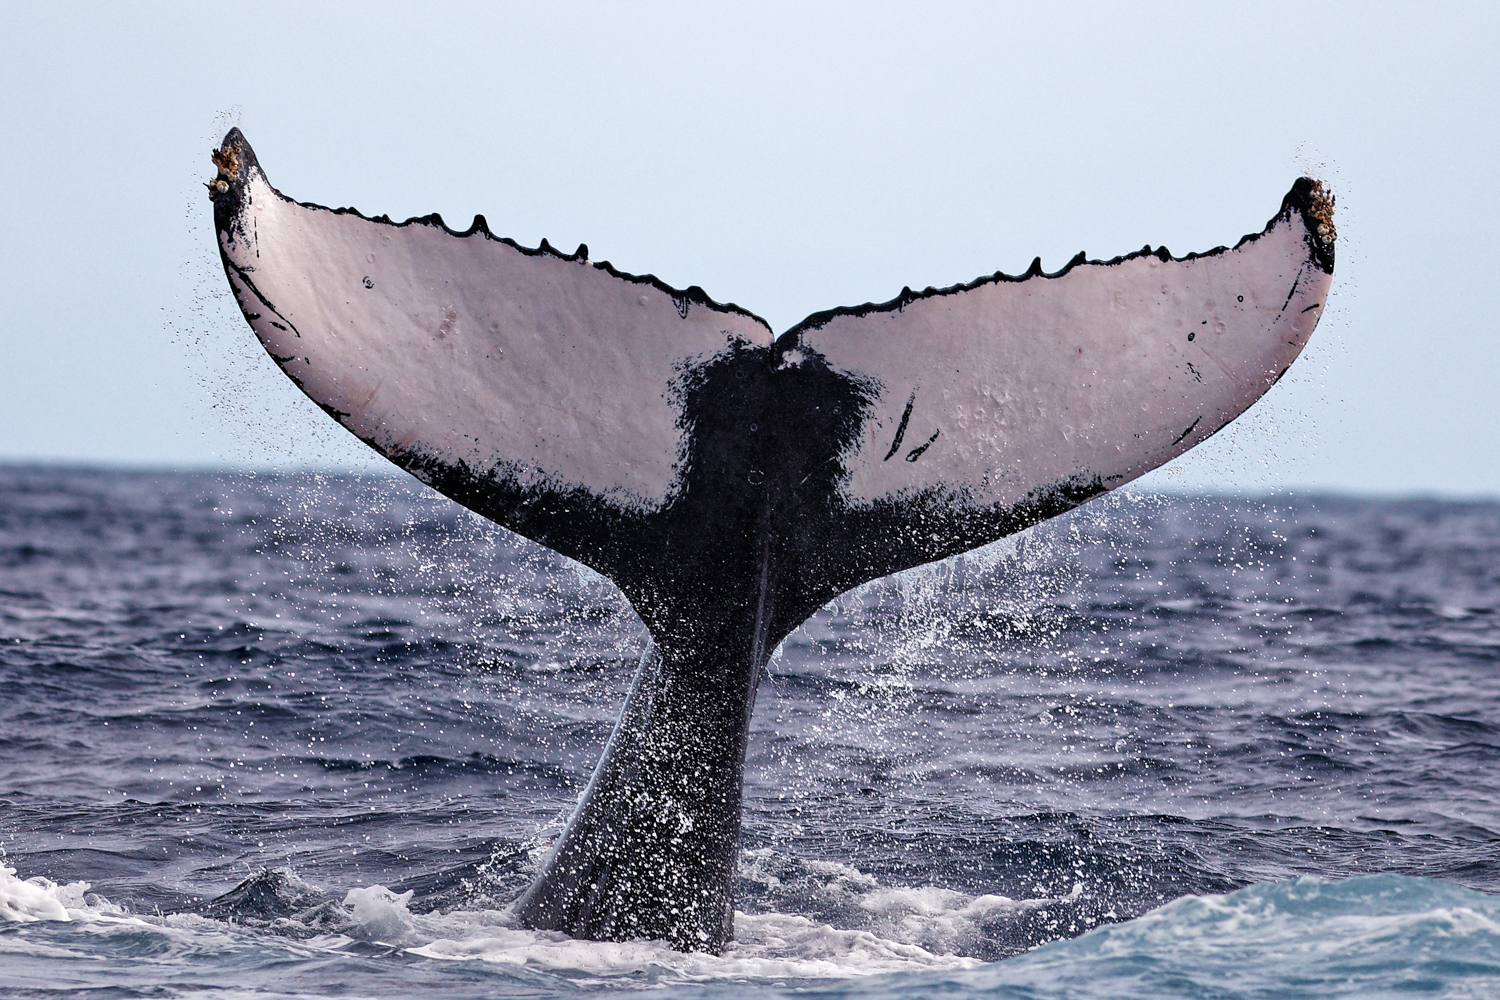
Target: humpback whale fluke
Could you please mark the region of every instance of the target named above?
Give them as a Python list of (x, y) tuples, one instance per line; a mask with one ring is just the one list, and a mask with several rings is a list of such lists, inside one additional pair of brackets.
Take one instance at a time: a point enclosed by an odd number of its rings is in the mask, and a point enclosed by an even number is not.
[(516, 910), (521, 923), (595, 939), (663, 938), (679, 949), (721, 950), (731, 936), (743, 760), (758, 676), (777, 643), (823, 604), (859, 583), (988, 544), (1122, 485), (1207, 439), (1257, 400), (1296, 358), (1319, 319), (1334, 269), (1333, 199), (1316, 180), (1298, 179), (1267, 226), (1233, 246), (1180, 258), (1149, 248), (1105, 262), (1076, 258), (1058, 273), (995, 274), (961, 286), (902, 293), (891, 301), (817, 313), (778, 337), (753, 313), (597, 262), (492, 236), (482, 217), (459, 233), (435, 215), (399, 223), (292, 201), (273, 189), (237, 128), (212, 156), (220, 174), (209, 184), (221, 256), (233, 293), (262, 345), (305, 393), (364, 442), (448, 497), (613, 579), (652, 634), (616, 730), (569, 824)]

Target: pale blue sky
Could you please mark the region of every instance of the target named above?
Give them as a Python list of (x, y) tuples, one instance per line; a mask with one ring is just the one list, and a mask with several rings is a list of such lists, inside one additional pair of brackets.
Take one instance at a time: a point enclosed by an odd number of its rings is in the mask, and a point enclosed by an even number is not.
[(4, 351), (0, 457), (154, 466), (359, 464), (362, 452), (273, 369), (225, 298), (207, 220), (208, 152), (229, 122), (242, 125), (273, 182), (293, 197), (400, 217), (437, 211), (461, 227), (476, 213), (522, 243), (589, 244), (592, 257), (744, 305), (783, 329), (814, 310), (1026, 267), (1037, 254), (1053, 270), (1081, 249), (1099, 258), (1162, 243), (1178, 253), (1206, 249), (1262, 227), (1299, 171), (1319, 173), (1339, 195), (1339, 259), (1331, 307), (1308, 352), (1251, 415), (1150, 482), (1254, 491), (1275, 486), (1500, 495), (1500, 331), (1495, 320), (1500, 16), (1492, 4), (1412, 10), (1316, 5), (945, 5), (709, 5), (31, 4), (0, 2), (0, 344)]

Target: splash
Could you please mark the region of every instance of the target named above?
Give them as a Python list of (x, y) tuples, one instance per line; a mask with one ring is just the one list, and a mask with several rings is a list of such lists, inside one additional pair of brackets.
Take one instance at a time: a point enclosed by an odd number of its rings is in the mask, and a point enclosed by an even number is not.
[(0, 864), (0, 921), (29, 922), (46, 920), (67, 921), (79, 918), (89, 908), (84, 897), (91, 887), (90, 883), (81, 881), (60, 885), (44, 877), (35, 877), (24, 880), (18, 878), (16, 869)]

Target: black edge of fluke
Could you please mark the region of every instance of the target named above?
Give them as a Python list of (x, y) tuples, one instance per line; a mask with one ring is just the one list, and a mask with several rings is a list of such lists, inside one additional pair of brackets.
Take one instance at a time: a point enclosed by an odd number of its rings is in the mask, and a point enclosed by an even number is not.
[(875, 313), (900, 311), (916, 300), (964, 293), (987, 284), (1006, 282), (1021, 282), (1037, 278), (1058, 279), (1080, 266), (1114, 266), (1143, 256), (1154, 256), (1164, 262), (1179, 262), (1218, 256), (1254, 242), (1295, 211), (1300, 215), (1306, 227), (1313, 261), (1326, 273), (1333, 274), (1336, 231), (1333, 223), (1334, 197), (1320, 181), (1305, 176), (1298, 179), (1284, 198), (1281, 207), (1260, 232), (1244, 235), (1233, 247), (1219, 246), (1204, 252), (1191, 252), (1181, 257), (1174, 256), (1166, 247), (1153, 248), (1148, 244), (1139, 250), (1107, 260), (1094, 260), (1081, 251), (1057, 272), (1045, 272), (1040, 258), (1036, 258), (1024, 273), (1016, 276), (1000, 271), (966, 282), (940, 288), (930, 287), (917, 294), (906, 288), (894, 298), (884, 302), (832, 308), (811, 314), (777, 338), (776, 348), (783, 351), (795, 347), (802, 332), (818, 329), (840, 316), (859, 317)]
[[(286, 196), (266, 180), (277, 197), (305, 208), (341, 215), (352, 215), (365, 221), (394, 228), (421, 225), (436, 227), (454, 237), (470, 237), (476, 235), (501, 243), (528, 256), (547, 256), (586, 264), (624, 281), (651, 286), (679, 301), (705, 307), (717, 312), (741, 315), (772, 331), (769, 321), (733, 303), (720, 303), (696, 285), (679, 290), (651, 274), (639, 275), (617, 269), (607, 261), (589, 261), (586, 243), (570, 255), (557, 250), (544, 238), (536, 249), (527, 247), (510, 238), (494, 235), (483, 215), (476, 215), (467, 231), (450, 228), (438, 213), (395, 222), (385, 215), (369, 216), (352, 207), (331, 208), (317, 203), (298, 201)], [(215, 222), (220, 232), (228, 231), (242, 206), (242, 193), (250, 175), (249, 168), (260, 170), (255, 154), (238, 127), (233, 127), (225, 136), (219, 148), (212, 153), (213, 163), (220, 168), (220, 176), (207, 184), (215, 207)], [(239, 168), (226, 174), (225, 163)]]

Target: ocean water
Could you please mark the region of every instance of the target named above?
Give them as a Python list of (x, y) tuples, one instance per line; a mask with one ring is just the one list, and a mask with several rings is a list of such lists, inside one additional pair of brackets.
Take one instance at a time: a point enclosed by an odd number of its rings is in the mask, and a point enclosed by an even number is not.
[(762, 684), (749, 755), (735, 945), (723, 956), (677, 954), (651, 942), (596, 944), (515, 928), (506, 911), (565, 820), (606, 739), (646, 636), (611, 584), (396, 477), (159, 474), (0, 466), (0, 997), (457, 997), (610, 995), (646, 989), (668, 996), (1050, 997), (1500, 997), (1500, 503), (1427, 500), (1117, 496), (969, 556), (874, 583), (830, 605), (785, 642)]

